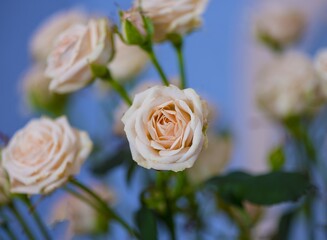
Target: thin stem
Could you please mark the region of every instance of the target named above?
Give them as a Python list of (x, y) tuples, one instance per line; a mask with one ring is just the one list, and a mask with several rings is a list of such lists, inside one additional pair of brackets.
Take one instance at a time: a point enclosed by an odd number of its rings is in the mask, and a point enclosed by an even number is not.
[(183, 89), (187, 87), (186, 74), (185, 67), (185, 63), (183, 53), (183, 44), (182, 42), (179, 44), (173, 44), (174, 47), (176, 51), (178, 59), (180, 75), (180, 88)]
[(4, 221), (4, 229), (6, 233), (11, 240), (16, 240), (18, 239), (13, 232), (8, 224), (9, 223), (9, 219), (8, 218), (5, 214), (6, 213), (0, 212), (0, 216)]
[(159, 74), (163, 83), (165, 86), (169, 86), (170, 84), (167, 77), (166, 76), (154, 52), (152, 47), (148, 48), (145, 49), (145, 50), (148, 54), (152, 62)]
[(94, 208), (94, 210), (98, 211), (98, 212), (102, 211), (101, 212), (106, 218), (107, 216), (102, 210), (102, 208), (101, 208), (96, 204), (88, 198), (86, 197), (82, 194), (78, 193), (78, 192), (73, 190), (68, 187), (64, 187), (64, 191), (65, 189), (68, 193), (84, 202)]
[(116, 92), (118, 92), (124, 101), (130, 106), (132, 105), (132, 101), (128, 94), (126, 90), (119, 82), (115, 80), (111, 77), (110, 79), (105, 79), (109, 82)]
[(20, 214), (18, 210), (14, 204), (15, 203), (10, 203), (9, 206), (10, 209), (21, 226), (26, 234), (29, 240), (34, 240), (36, 239), (32, 233), (29, 227), (26, 223), (22, 216)]
[(29, 198), (25, 198), (27, 199), (24, 201), (30, 210), (32, 215), (40, 230), (45, 240), (50, 240), (52, 239), (50, 235), (49, 234), (48, 230), (43, 221), (40, 217), (36, 210), (33, 211), (33, 207), (31, 202)]
[(70, 179), (70, 183), (82, 190), (86, 193), (96, 201), (97, 201), (100, 206), (102, 207), (102, 210), (106, 211), (108, 215), (118, 222), (119, 223), (131, 234), (135, 236), (139, 236), (139, 234), (128, 225), (130, 224), (127, 223), (119, 216), (109, 207), (108, 207), (107, 203), (100, 198), (96, 193), (86, 186), (75, 179)]

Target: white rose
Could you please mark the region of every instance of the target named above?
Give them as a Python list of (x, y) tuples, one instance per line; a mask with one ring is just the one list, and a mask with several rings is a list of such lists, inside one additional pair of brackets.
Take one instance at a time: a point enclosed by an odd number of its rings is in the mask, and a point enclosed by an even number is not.
[(198, 184), (204, 181), (221, 173), (230, 159), (231, 155), (232, 145), (231, 139), (228, 137), (223, 137), (212, 134), (208, 134), (208, 147), (205, 149), (203, 149), (193, 167), (187, 170), (187, 175), (190, 181), (194, 184)]
[(9, 183), (8, 176), (6, 172), (0, 164), (0, 206), (4, 205), (4, 204), (8, 203), (9, 199), (9, 194), (10, 196), (9, 189)]
[(317, 79), (315, 71), (310, 60), (304, 54), (292, 52), (294, 53), (288, 53), (282, 56), (278, 56), (260, 72), (257, 84), (256, 94), (257, 100), (261, 108), (269, 114), (277, 118), (282, 119), (291, 116), (303, 114), (307, 113), (312, 110), (312, 106), (317, 106), (319, 96), (318, 92), (319, 82)]
[(151, 19), (154, 25), (154, 41), (159, 42), (166, 40), (168, 34), (175, 34), (184, 35), (196, 29), (202, 24), (202, 20), (201, 16), (205, 10), (208, 2), (208, 0), (178, 0), (180, 1), (172, 0), (135, 0), (135, 8), (141, 7), (144, 14)]
[(324, 50), (319, 51), (316, 56), (314, 61), (314, 65), (315, 69), (316, 70), (319, 77), (320, 84), (321, 88), (321, 91), (324, 98), (325, 100), (327, 97), (327, 49), (322, 49)]
[(78, 24), (72, 26), (58, 36), (55, 42), (55, 44), (48, 58), (48, 65), (46, 71), (46, 75), (52, 79), (50, 85), (50, 90), (59, 93), (66, 93), (75, 91), (83, 87), (92, 81), (93, 76), (91, 71), (90, 64), (107, 65), (113, 54), (113, 48), (112, 33), (110, 29), (108, 21), (104, 19), (98, 20), (90, 20), (87, 25)]
[(206, 138), (204, 133), (207, 125), (207, 106), (196, 93), (193, 89), (189, 89), (181, 90), (175, 86), (171, 85), (169, 87), (161, 86), (156, 86), (149, 89), (136, 95), (132, 105), (123, 116), (122, 120), (125, 126), (125, 130), (132, 154), (133, 159), (141, 166), (150, 169), (180, 171), (192, 167), (201, 151)]
[(31, 68), (29, 69), (22, 79), (21, 85), (24, 96), (25, 94), (25, 99), (31, 109), (32, 108), (34, 110), (57, 111), (62, 109), (65, 103), (66, 96), (57, 94), (50, 92), (49, 87), (50, 81), (51, 79), (46, 77), (44, 73), (45, 67), (41, 64), (36, 64)]
[[(69, 221), (69, 225), (68, 230), (66, 234), (66, 239), (72, 239), (76, 235), (91, 234), (95, 234), (102, 231), (106, 232), (108, 226), (108, 222), (103, 215), (100, 215), (98, 211), (94, 210), (94, 208), (74, 196), (69, 195), (63, 197), (57, 201), (53, 208), (51, 212), (51, 220), (50, 218), (51, 225), (67, 220)], [(97, 185), (91, 188), (106, 202), (111, 205), (113, 205), (115, 201), (115, 194), (107, 186), (103, 185)]]
[(90, 154), (92, 147), (92, 143), (85, 132), (72, 128), (64, 116), (55, 120), (44, 118), (32, 120), (22, 129), (16, 133), (2, 153), (2, 158), (3, 166), (8, 173), (11, 186), (11, 193), (34, 194), (38, 194), (49, 193), (62, 185), (72, 176), (78, 173), (82, 164)]
[(270, 39), (280, 45), (286, 45), (298, 40), (305, 28), (305, 18), (302, 12), (295, 8), (281, 3), (272, 3), (264, 6), (260, 11), (255, 23), (255, 27), (256, 33), (260, 36), (268, 37)]
[(32, 38), (30, 44), (31, 53), (36, 60), (43, 62), (45, 62), (51, 50), (51, 48), (54, 43), (54, 39), (61, 33), (73, 25), (78, 24), (83, 24), (87, 22), (87, 15), (83, 11), (77, 10), (68, 10), (70, 11), (65, 11), (57, 13), (52, 16), (48, 19), (37, 29)]
[(136, 46), (130, 46), (125, 44), (121, 41), (119, 37), (116, 37), (115, 40), (115, 55), (112, 61), (108, 64), (108, 68), (109, 68), (112, 75), (118, 81), (122, 82), (133, 79), (136, 76), (144, 69), (149, 59), (147, 54), (143, 50)]

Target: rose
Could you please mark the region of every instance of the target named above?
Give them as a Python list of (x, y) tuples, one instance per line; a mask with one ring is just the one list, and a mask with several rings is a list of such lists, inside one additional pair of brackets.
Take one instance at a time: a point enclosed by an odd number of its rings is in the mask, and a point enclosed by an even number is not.
[(202, 150), (202, 151), (198, 158), (193, 167), (187, 170), (187, 175), (190, 181), (194, 184), (199, 184), (208, 179), (221, 173), (226, 165), (230, 159), (231, 155), (232, 145), (231, 139), (228, 137), (223, 137), (212, 134), (208, 136), (209, 143), (207, 148)]
[(321, 88), (320, 88), (324, 99), (326, 99), (327, 97), (327, 49), (322, 49), (324, 50), (320, 50), (317, 54), (314, 61), (314, 66), (317, 73), (318, 74)]
[(279, 56), (266, 66), (263, 69), (260, 73), (256, 88), (256, 97), (260, 107), (268, 114), (278, 119), (284, 119), (291, 116), (309, 113), (314, 109), (311, 108), (319, 106), (320, 99), (319, 86), (315, 71), (310, 60), (304, 54), (292, 52), (281, 56)]
[(178, 0), (180, 1), (172, 0), (135, 0), (135, 8), (141, 7), (143, 13), (152, 20), (154, 27), (154, 42), (161, 42), (166, 40), (169, 34), (173, 34), (184, 35), (194, 30), (199, 27), (202, 23), (201, 16), (205, 10), (208, 2), (207, 0)]
[[(114, 115), (114, 119), (113, 130), (116, 135), (121, 136), (126, 136), (124, 129), (124, 125), (121, 120), (123, 116), (128, 109), (129, 108), (127, 104), (125, 102), (121, 102), (121, 103), (116, 109)], [(130, 95), (133, 99), (134, 98), (136, 94), (144, 91), (148, 89), (157, 85), (158, 81), (155, 81), (150, 80), (143, 82), (140, 84), (134, 89), (133, 90)], [(174, 85), (178, 85), (178, 84), (180, 80), (177, 78), (173, 78), (169, 81)]]
[[(70, 196), (65, 196), (58, 200), (54, 206), (51, 212), (51, 220), (50, 218), (51, 225), (67, 220), (69, 221), (68, 231), (66, 235), (66, 239), (72, 239), (75, 235), (90, 234), (94, 234), (107, 232), (108, 228), (108, 222), (106, 218), (92, 207), (74, 196), (68, 195)], [(115, 196), (114, 192), (110, 190), (107, 186), (98, 184), (92, 187), (92, 188), (103, 200), (111, 205), (113, 205), (115, 201)], [(90, 197), (85, 195), (84, 197)]]
[(140, 165), (149, 169), (180, 171), (192, 167), (202, 149), (205, 139), (205, 131), (207, 123), (207, 107), (205, 103), (196, 93), (193, 89), (189, 89), (181, 90), (175, 86), (171, 85), (169, 87), (157, 86), (151, 88), (136, 95), (132, 105), (123, 116), (122, 121), (125, 125), (124, 129), (128, 139), (133, 159)]
[(41, 64), (36, 64), (31, 68), (29, 69), (22, 79), (22, 89), (24, 96), (25, 94), (25, 99), (31, 109), (38, 111), (44, 111), (51, 112), (55, 114), (60, 115), (62, 111), (65, 106), (66, 100), (66, 95), (60, 95), (50, 92), (49, 88), (50, 80), (52, 79), (47, 78), (44, 74), (44, 66)]
[(8, 177), (6, 172), (0, 164), (0, 206), (4, 205), (4, 204), (8, 203), (9, 199), (9, 194), (10, 196), (9, 189), (9, 182)]
[(118, 80), (120, 82), (124, 82), (128, 80), (132, 79), (142, 71), (147, 63), (149, 59), (147, 54), (142, 50), (139, 47), (126, 45), (121, 41), (119, 37), (116, 37), (115, 40), (116, 53), (112, 61), (107, 65), (114, 79)]
[(8, 173), (11, 186), (11, 193), (34, 194), (45, 194), (50, 192), (64, 184), (70, 177), (78, 173), (81, 166), (88, 156), (92, 148), (92, 143), (85, 132), (72, 128), (64, 116), (55, 120), (44, 118), (32, 120), (22, 129), (16, 133), (10, 141), (9, 145), (2, 151), (2, 158), (3, 166)]
[(49, 54), (55, 38), (61, 33), (73, 25), (78, 24), (83, 24), (87, 22), (88, 17), (83, 11), (76, 9), (72, 10), (59, 12), (55, 14), (48, 19), (37, 29), (32, 38), (30, 44), (31, 53), (35, 59), (41, 62), (45, 62), (47, 57)]
[(50, 85), (50, 90), (59, 93), (66, 93), (75, 91), (83, 87), (92, 81), (92, 74), (90, 64), (106, 65), (112, 56), (113, 54), (113, 48), (112, 33), (109, 27), (108, 21), (104, 19), (98, 20), (90, 20), (88, 25), (74, 25), (59, 35), (55, 42), (55, 44), (48, 58), (48, 65), (46, 71), (46, 75), (52, 79)]
[(288, 5), (279, 3), (280, 4), (274, 3), (275, 4), (264, 5), (263, 9), (259, 10), (259, 14), (256, 20), (255, 25), (255, 30), (257, 34), (260, 38), (265, 39), (281, 46), (292, 43), (297, 40), (298, 40), (305, 28), (305, 18), (303, 14), (297, 9)]

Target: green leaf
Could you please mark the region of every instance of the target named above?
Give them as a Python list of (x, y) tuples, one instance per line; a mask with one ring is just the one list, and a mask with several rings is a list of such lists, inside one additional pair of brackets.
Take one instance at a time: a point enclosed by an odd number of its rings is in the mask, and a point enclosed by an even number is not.
[(157, 226), (156, 217), (154, 213), (149, 209), (145, 206), (142, 206), (137, 212), (135, 216), (137, 225), (139, 229), (140, 233), (140, 239), (145, 240), (154, 240), (158, 239), (157, 234)]
[(151, 40), (154, 33), (154, 27), (151, 19), (143, 15), (142, 16), (143, 23), (149, 39)]
[(284, 202), (295, 201), (308, 192), (312, 186), (308, 180), (303, 174), (294, 172), (276, 172), (278, 171), (255, 176), (242, 172), (236, 172), (223, 176), (215, 177), (208, 181), (206, 184), (215, 190), (220, 195), (223, 200), (240, 207), (245, 200), (258, 205), (272, 205)]
[(244, 188), (242, 185), (242, 183), (252, 177), (248, 174), (243, 172), (240, 172), (236, 171), (238, 172), (233, 172), (225, 176), (223, 176), (215, 177), (208, 181), (207, 184), (217, 190), (222, 199), (229, 203), (230, 203), (239, 207), (242, 207), (242, 203), (243, 199), (242, 199)]
[(145, 36), (138, 30), (136, 26), (134, 26), (132, 22), (126, 19), (125, 19), (122, 24), (123, 30), (123, 34), (125, 38), (125, 42), (131, 45), (142, 45), (145, 41)]
[(271, 170), (276, 171), (278, 171), (282, 169), (285, 163), (285, 156), (283, 148), (280, 146), (279, 146), (275, 148), (270, 152), (269, 157), (268, 159)]
[(106, 157), (94, 163), (93, 164), (91, 168), (92, 172), (97, 175), (104, 175), (108, 173), (110, 171), (122, 165), (123, 163), (132, 161), (132, 158), (130, 150), (128, 147), (124, 147), (120, 149), (117, 152), (112, 155)]

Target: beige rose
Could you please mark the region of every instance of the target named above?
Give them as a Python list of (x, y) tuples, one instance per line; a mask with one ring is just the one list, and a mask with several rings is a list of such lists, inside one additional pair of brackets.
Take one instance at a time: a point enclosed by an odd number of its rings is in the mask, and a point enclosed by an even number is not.
[(139, 47), (126, 45), (121, 41), (119, 37), (116, 37), (115, 40), (115, 55), (112, 61), (107, 65), (113, 77), (120, 82), (124, 82), (132, 79), (140, 73), (145, 67), (149, 59), (147, 54), (142, 50)]
[(133, 159), (141, 166), (150, 169), (180, 171), (192, 167), (201, 151), (205, 141), (205, 131), (207, 123), (207, 107), (205, 103), (193, 89), (189, 89), (181, 90), (175, 86), (171, 85), (169, 87), (161, 86), (156, 86), (149, 89), (136, 95), (132, 105), (123, 116), (122, 120), (125, 126), (125, 130), (132, 154)]
[(284, 45), (289, 44), (299, 39), (305, 28), (305, 17), (303, 13), (296, 8), (285, 4), (279, 3), (274, 3), (266, 5), (261, 9), (257, 11), (259, 12), (255, 24), (255, 30), (258, 35), (261, 36), (267, 37), (278, 44), (283, 46)]
[(268, 114), (279, 119), (283, 119), (291, 116), (303, 114), (310, 112), (312, 110), (313, 106), (316, 107), (319, 100), (318, 87), (319, 89), (319, 82), (317, 79), (315, 71), (310, 60), (304, 55), (300, 53), (292, 52), (282, 56), (278, 56), (273, 61), (263, 68), (259, 75), (256, 88), (256, 97), (260, 107)]
[[(99, 214), (94, 208), (74, 196), (69, 195), (63, 197), (57, 201), (53, 208), (51, 212), (51, 217), (50, 221), (51, 225), (67, 220), (69, 221), (69, 226), (66, 235), (66, 239), (72, 239), (76, 235), (90, 234), (107, 231), (108, 223), (107, 219), (104, 219), (104, 216)], [(115, 194), (107, 186), (98, 184), (91, 188), (106, 202), (111, 205), (113, 205), (115, 201)]]
[(10, 180), (12, 193), (33, 194), (45, 194), (54, 190), (62, 185), (72, 176), (78, 173), (82, 164), (90, 154), (92, 147), (92, 143), (85, 132), (72, 128), (64, 116), (55, 120), (44, 118), (32, 120), (22, 129), (16, 133), (2, 153), (2, 158), (3, 166), (7, 172)]
[(55, 14), (49, 18), (37, 29), (32, 38), (30, 44), (30, 49), (33, 57), (38, 61), (45, 62), (51, 50), (51, 48), (54, 43), (54, 39), (61, 33), (73, 25), (78, 24), (86, 24), (88, 17), (83, 11), (76, 9), (72, 10), (59, 12)]
[(51, 79), (46, 77), (44, 73), (45, 67), (41, 64), (36, 64), (31, 68), (29, 69), (22, 79), (21, 83), (22, 91), (25, 96), (25, 100), (30, 108), (37, 111), (39, 110), (43, 111), (43, 110), (47, 111), (56, 112), (62, 110), (65, 104), (66, 100), (66, 96), (57, 94), (50, 92), (49, 87), (50, 81)]
[(87, 25), (78, 24), (72, 26), (58, 36), (56, 40), (53, 48), (48, 58), (48, 63), (46, 71), (47, 76), (52, 79), (50, 85), (50, 90), (59, 93), (66, 93), (75, 91), (83, 87), (92, 81), (92, 74), (90, 66), (93, 63), (106, 66), (113, 54), (113, 48), (112, 33), (110, 29), (108, 21), (104, 19), (97, 20), (91, 19)]
[(8, 177), (6, 172), (0, 164), (0, 206), (4, 205), (4, 204), (8, 203), (9, 199), (9, 194), (10, 196), (9, 189), (9, 182)]
[(193, 167), (187, 170), (187, 174), (190, 181), (194, 184), (199, 184), (208, 179), (217, 175), (223, 171), (231, 156), (232, 144), (230, 137), (223, 137), (212, 134), (208, 134), (208, 147), (205, 149), (203, 149), (197, 160), (193, 166)]
[(208, 2), (208, 0), (178, 0), (180, 1), (172, 0), (135, 0), (135, 8), (141, 7), (143, 12), (145, 16), (149, 17), (152, 21), (154, 25), (154, 41), (159, 42), (163, 41), (167, 39), (167, 35), (171, 34), (175, 34), (184, 35), (196, 29), (202, 24), (202, 20), (201, 16), (205, 10)]

